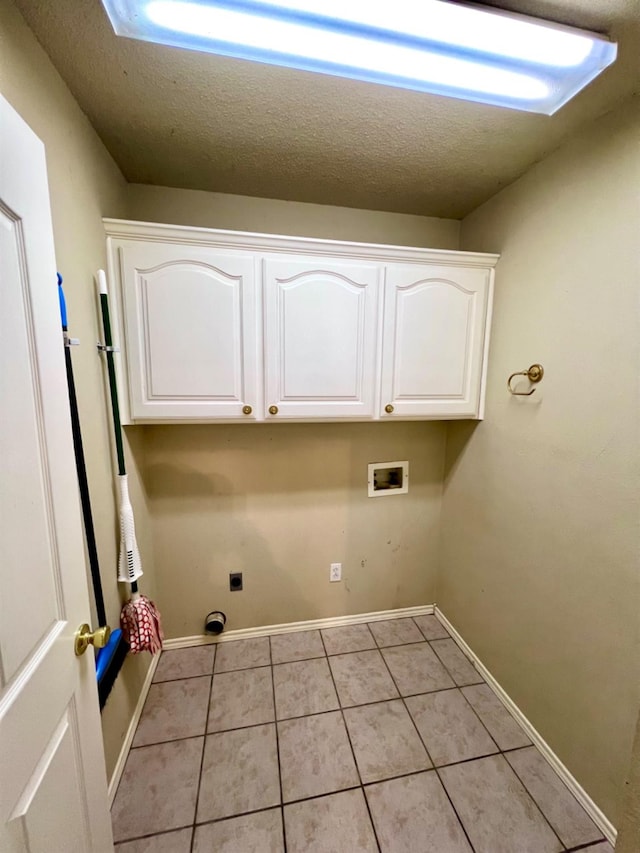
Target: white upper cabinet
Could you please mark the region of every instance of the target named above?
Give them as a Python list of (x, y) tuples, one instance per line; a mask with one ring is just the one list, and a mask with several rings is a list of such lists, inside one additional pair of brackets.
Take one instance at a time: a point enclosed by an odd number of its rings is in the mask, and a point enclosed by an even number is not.
[(251, 254), (218, 251), (194, 246), (131, 241), (119, 247), (126, 351), (128, 362), (131, 419), (165, 419), (254, 418), (256, 413), (257, 386), (256, 262)]
[(371, 418), (374, 414), (376, 350), (380, 269), (377, 265), (358, 262), (334, 261), (322, 257), (311, 259), (265, 259), (263, 280), (265, 361), (265, 416), (269, 419), (292, 418)]
[(118, 362), (125, 423), (188, 421), (265, 422), (482, 418), (495, 255), (420, 249), (107, 220), (109, 275), (116, 337), (123, 346)]
[(479, 416), (485, 345), (485, 334), (491, 271), (486, 269), (421, 264), (387, 265), (386, 272), (380, 414), (382, 418), (473, 418)]

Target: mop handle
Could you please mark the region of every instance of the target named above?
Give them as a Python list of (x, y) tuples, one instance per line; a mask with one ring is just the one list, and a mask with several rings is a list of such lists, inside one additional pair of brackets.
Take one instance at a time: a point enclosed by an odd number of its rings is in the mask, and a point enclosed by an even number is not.
[[(97, 274), (105, 343), (113, 423), (119, 475), (124, 476), (126, 472), (119, 407), (115, 366), (112, 349), (113, 345), (110, 318), (106, 274), (101, 268)], [(138, 586), (137, 581), (133, 581), (130, 586), (134, 595), (138, 593)]]
[(119, 475), (126, 474), (120, 417), (115, 367), (112, 348), (113, 344), (109, 308), (106, 276), (103, 270), (98, 270), (98, 282), (106, 350), (107, 363), (115, 440)]

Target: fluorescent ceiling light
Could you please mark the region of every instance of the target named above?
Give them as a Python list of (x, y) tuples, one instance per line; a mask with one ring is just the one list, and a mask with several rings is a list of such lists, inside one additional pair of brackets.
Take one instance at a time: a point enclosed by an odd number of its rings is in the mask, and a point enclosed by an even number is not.
[(552, 114), (616, 59), (616, 45), (596, 35), (535, 19), (439, 0), (328, 0), (113, 0), (102, 0), (116, 33), (131, 38), (334, 75), (544, 114)]

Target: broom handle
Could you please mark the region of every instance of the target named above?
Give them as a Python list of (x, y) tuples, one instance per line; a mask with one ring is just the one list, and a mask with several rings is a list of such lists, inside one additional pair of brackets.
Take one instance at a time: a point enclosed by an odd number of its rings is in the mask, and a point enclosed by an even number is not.
[[(114, 358), (112, 349), (113, 345), (106, 278), (104, 271), (99, 270), (98, 275), (101, 309), (105, 342), (108, 373), (113, 422), (118, 466), (118, 475), (126, 475), (125, 461), (123, 445)], [(131, 590), (133, 594), (139, 593), (137, 581), (132, 581)]]
[(78, 406), (69, 340), (66, 304), (63, 288), (63, 277), (58, 273), (57, 278), (62, 327), (64, 340), (64, 351), (74, 450), (88, 556), (96, 607), (96, 612), (99, 625), (107, 625), (107, 620), (99, 566), (99, 562), (84, 453)]

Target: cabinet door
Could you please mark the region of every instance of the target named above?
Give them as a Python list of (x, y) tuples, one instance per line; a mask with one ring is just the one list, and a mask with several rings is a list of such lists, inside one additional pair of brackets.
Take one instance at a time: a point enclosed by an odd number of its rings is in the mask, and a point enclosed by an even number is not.
[(376, 264), (309, 258), (291, 260), (264, 259), (265, 350), (265, 416), (273, 421), (282, 418), (373, 418), (375, 409), (376, 340), (378, 319), (379, 268)]
[[(120, 247), (120, 265), (123, 284), (123, 307), (130, 390), (131, 415), (133, 419), (203, 419), (234, 418), (251, 420), (256, 414), (257, 331), (256, 322), (256, 278), (254, 257), (248, 254), (184, 245), (137, 242), (128, 242)], [(251, 406), (251, 413), (243, 415), (243, 407)]]
[[(387, 266), (385, 278), (385, 308), (380, 413), (383, 418), (406, 417), (461, 418), (478, 416), (479, 412), (487, 305), (490, 292), (491, 272), (485, 269), (410, 264)], [(393, 407), (392, 412), (386, 411), (386, 407)]]

